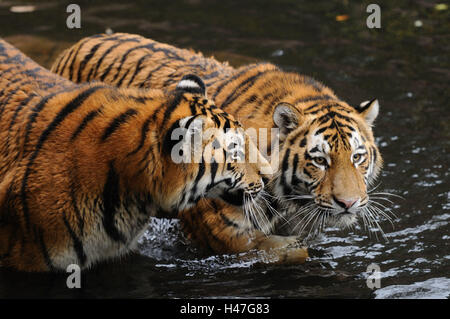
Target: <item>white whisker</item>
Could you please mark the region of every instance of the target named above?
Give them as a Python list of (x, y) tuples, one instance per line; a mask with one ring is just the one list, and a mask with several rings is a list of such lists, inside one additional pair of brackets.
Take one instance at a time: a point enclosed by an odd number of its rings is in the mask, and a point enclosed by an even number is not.
[(383, 200), (390, 203), (390, 204), (394, 204), (394, 202), (386, 198), (382, 197), (375, 196), (371, 196), (369, 197), (370, 199)]
[[(381, 233), (383, 237), (387, 242), (388, 240), (385, 234), (375, 217), (376, 216), (378, 216), (377, 212), (371, 209), (369, 205), (367, 208), (369, 212), (369, 214), (372, 218), (373, 222), (377, 225), (377, 227)], [(377, 239), (378, 241), (378, 236)]]
[(399, 198), (405, 200), (405, 198), (399, 195), (391, 193), (385, 192), (379, 192), (375, 193), (367, 193), (372, 196), (373, 195), (380, 195), (391, 196)]
[(308, 211), (311, 207), (315, 205), (315, 203), (313, 202), (301, 207), (300, 210), (299, 210), (288, 219), (283, 225), (283, 226), (295, 219), (306, 212), (308, 212)]
[(379, 216), (380, 215), (387, 219), (389, 221), (393, 228), (395, 228), (392, 218), (379, 208), (375, 206), (371, 205), (373, 206), (370, 206), (374, 212), (375, 213)]

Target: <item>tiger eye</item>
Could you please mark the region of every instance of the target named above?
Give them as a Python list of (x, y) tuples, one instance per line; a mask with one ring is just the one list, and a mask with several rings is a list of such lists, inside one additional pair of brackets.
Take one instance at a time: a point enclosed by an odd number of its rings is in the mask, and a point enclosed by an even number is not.
[(353, 162), (358, 162), (362, 157), (362, 155), (360, 154), (354, 154), (353, 157)]
[(316, 164), (323, 166), (327, 163), (326, 159), (323, 157), (317, 157), (315, 159), (314, 157), (314, 161), (316, 162)]

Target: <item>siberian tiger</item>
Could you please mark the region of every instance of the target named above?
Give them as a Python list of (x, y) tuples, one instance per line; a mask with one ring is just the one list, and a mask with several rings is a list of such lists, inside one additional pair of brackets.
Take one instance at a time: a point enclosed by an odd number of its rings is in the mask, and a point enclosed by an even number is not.
[(279, 168), (267, 185), (272, 197), (267, 204), (254, 211), (254, 218), (249, 220), (235, 207), (213, 201), (209, 204), (201, 203), (194, 208), (180, 213), (184, 227), (189, 236), (218, 252), (239, 252), (251, 249), (266, 249), (290, 246), (293, 238), (273, 235), (273, 227), (288, 222), (287, 233), (303, 236), (307, 228), (316, 232), (328, 224), (342, 226), (352, 225), (360, 216), (363, 220), (372, 219), (374, 214), (381, 214), (377, 207), (370, 207), (368, 187), (378, 175), (382, 165), (382, 159), (373, 137), (372, 126), (379, 112), (379, 105), (376, 99), (365, 102), (355, 107), (339, 99), (331, 89), (311, 78), (296, 73), (283, 71), (278, 67), (269, 63), (252, 64), (235, 69), (229, 65), (186, 49), (181, 49), (136, 35), (118, 33), (110, 35), (103, 34), (83, 39), (61, 54), (52, 66), (52, 71), (76, 82), (98, 80), (120, 87), (156, 88), (173, 87), (186, 72), (196, 74), (204, 79), (208, 87), (208, 92), (218, 107), (232, 114), (242, 122), (245, 128), (278, 128), (278, 135), (269, 136), (273, 144), (278, 139), (281, 146), (279, 154), (280, 163)]
[[(168, 213), (188, 208), (204, 197), (222, 198), (235, 205), (242, 205), (244, 196), (256, 199), (263, 188), (261, 170), (271, 167), (260, 154), (257, 161), (236, 161), (236, 152), (245, 153), (234, 145), (230, 146), (225, 143), (230, 134), (238, 136), (241, 125), (231, 116), (216, 107), (206, 98), (205, 85), (196, 75), (185, 75), (171, 91), (160, 90), (120, 89), (101, 83), (75, 84), (44, 69), (0, 38), (0, 265), (24, 271), (44, 271), (65, 269), (70, 264), (78, 264), (82, 269), (103, 260), (122, 255), (133, 249), (140, 235), (146, 228), (150, 216), (161, 211)], [(177, 129), (183, 138), (176, 142), (182, 162), (177, 164), (172, 154), (173, 134)], [(200, 155), (200, 161), (184, 161), (186, 156)], [(248, 136), (244, 136), (247, 152), (252, 145)]]

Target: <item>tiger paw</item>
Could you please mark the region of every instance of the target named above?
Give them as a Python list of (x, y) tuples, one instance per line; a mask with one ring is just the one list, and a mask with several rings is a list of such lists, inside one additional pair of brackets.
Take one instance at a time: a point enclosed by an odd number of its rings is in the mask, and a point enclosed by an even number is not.
[(304, 263), (309, 257), (307, 247), (304, 246), (302, 241), (299, 237), (293, 236), (280, 236), (272, 235), (267, 237), (258, 245), (258, 249), (263, 252), (263, 258), (265, 263), (286, 264)]

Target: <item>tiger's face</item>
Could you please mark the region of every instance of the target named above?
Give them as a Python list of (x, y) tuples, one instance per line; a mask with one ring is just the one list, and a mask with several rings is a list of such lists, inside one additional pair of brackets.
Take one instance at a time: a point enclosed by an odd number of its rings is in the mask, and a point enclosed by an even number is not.
[[(163, 144), (166, 156), (170, 157), (172, 175), (176, 176), (185, 175), (178, 187), (176, 179), (171, 187), (174, 206), (180, 209), (189, 208), (203, 198), (219, 198), (234, 206), (242, 206), (246, 197), (256, 198), (264, 187), (262, 177), (272, 171), (269, 163), (259, 152), (239, 122), (230, 115), (214, 106), (206, 97), (203, 82), (197, 77), (190, 76), (187, 80), (182, 80), (177, 88), (178, 92), (184, 88), (183, 97), (178, 107), (179, 114), (190, 114), (176, 121), (166, 134)], [(185, 84), (189, 88), (186, 92)]]
[(205, 160), (212, 162), (223, 163), (223, 168), (222, 183), (218, 183), (216, 187), (209, 192), (216, 197), (220, 198), (228, 203), (236, 206), (240, 206), (244, 204), (246, 197), (249, 200), (256, 199), (264, 187), (263, 176), (271, 174), (272, 170), (271, 166), (258, 150), (252, 139), (245, 133), (242, 126), (238, 122), (234, 122), (230, 128), (210, 131), (205, 146)]
[(343, 227), (352, 225), (360, 217), (364, 218), (369, 200), (368, 187), (376, 177), (382, 165), (381, 157), (374, 141), (371, 126), (378, 113), (378, 103), (376, 100), (362, 104), (359, 108), (353, 108), (344, 103), (313, 105), (301, 112), (287, 104), (279, 105), (274, 114), (274, 122), (280, 129), (280, 137), (283, 141), (281, 156), (281, 171), (275, 182), (274, 192), (281, 198), (291, 222), (289, 226), (292, 231), (301, 233), (308, 228), (319, 230), (326, 225)]

